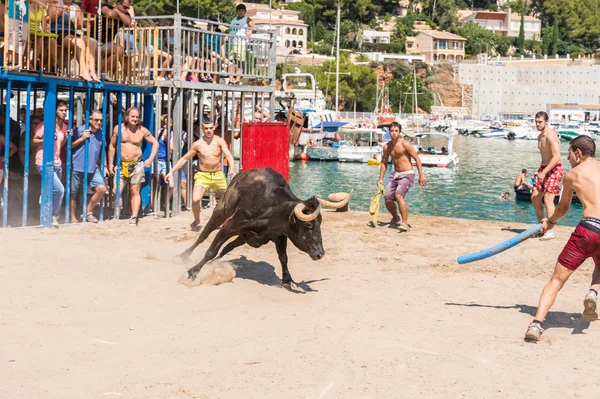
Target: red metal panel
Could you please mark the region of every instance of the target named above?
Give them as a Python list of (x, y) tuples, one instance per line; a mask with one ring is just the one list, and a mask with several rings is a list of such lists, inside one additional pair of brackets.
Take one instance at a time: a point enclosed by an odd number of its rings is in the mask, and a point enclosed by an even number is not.
[(241, 156), (243, 170), (258, 168), (270, 167), (283, 175), (289, 182), (289, 131), (287, 122), (244, 122), (242, 129), (242, 152)]

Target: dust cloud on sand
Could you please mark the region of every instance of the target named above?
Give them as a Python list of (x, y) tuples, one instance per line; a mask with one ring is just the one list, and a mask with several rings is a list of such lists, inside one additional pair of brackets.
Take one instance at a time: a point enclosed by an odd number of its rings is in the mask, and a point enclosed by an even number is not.
[[(367, 213), (324, 212), (323, 237), (326, 256), (316, 262), (290, 244), (288, 250), (290, 273), (303, 289), (301, 294), (280, 288), (281, 271), (274, 244), (255, 249), (245, 246), (206, 266), (193, 289), (178, 283), (180, 276), (202, 258), (214, 234), (196, 250), (187, 264), (173, 263), (173, 258), (191, 245), (198, 235), (189, 231), (190, 214), (168, 220), (144, 218), (137, 229), (128, 227), (126, 221), (48, 229), (0, 230), (0, 377), (0, 398), (300, 398), (315, 398), (548, 397), (590, 397), (597, 394), (600, 345), (600, 322), (588, 323), (581, 320), (582, 301), (591, 277), (592, 265), (588, 260), (564, 287), (546, 321), (547, 330), (539, 344), (525, 344), (522, 339), (536, 309), (539, 295), (572, 228), (558, 227), (558, 239), (546, 242), (533, 239), (488, 260), (459, 266), (455, 257), (497, 244), (528, 226), (519, 224), (411, 216), (412, 231), (405, 233), (383, 226), (372, 228)], [(204, 224), (210, 214), (202, 212)]]

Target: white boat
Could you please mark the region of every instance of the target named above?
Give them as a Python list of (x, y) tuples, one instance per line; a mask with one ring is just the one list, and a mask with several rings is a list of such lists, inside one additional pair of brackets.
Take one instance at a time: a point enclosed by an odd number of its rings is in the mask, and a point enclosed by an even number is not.
[(339, 149), (334, 147), (326, 146), (316, 146), (314, 147), (307, 147), (306, 151), (311, 161), (338, 161), (339, 157)]
[[(517, 126), (513, 127), (506, 127), (505, 130), (507, 131), (505, 137), (508, 140), (525, 140), (529, 137), (530, 133), (530, 130), (529, 130), (523, 126)], [(535, 133), (537, 138), (537, 130)]]
[(337, 161), (339, 148), (340, 146), (339, 137), (336, 133), (330, 132), (325, 132), (321, 130), (317, 132), (313, 131), (308, 139), (304, 139), (304, 143), (301, 135), (301, 144), (305, 144), (305, 150), (309, 157), (309, 160), (314, 161)]
[[(420, 160), (423, 167), (432, 167), (447, 168), (458, 165), (459, 161), (458, 155), (453, 150), (453, 135), (439, 132), (428, 132), (426, 133), (419, 133), (414, 136), (417, 138), (417, 145), (413, 144), (417, 151)], [(422, 139), (429, 136), (438, 137), (445, 137), (447, 141), (446, 151), (439, 150), (429, 146), (426, 150), (422, 145)], [(413, 162), (413, 166), (417, 164)]]
[(594, 140), (596, 136), (594, 132), (590, 131), (580, 128), (572, 128), (566, 127), (558, 130), (558, 135), (561, 140), (569, 142), (574, 139), (582, 135), (588, 136)]
[(338, 157), (340, 162), (353, 162), (366, 163), (371, 159), (381, 160), (383, 149), (383, 144), (385, 133), (382, 129), (364, 128), (353, 128), (355, 129), (342, 128), (338, 132), (342, 139), (339, 143)]
[(473, 134), (475, 137), (484, 138), (501, 139), (505, 139), (506, 137), (507, 131), (503, 129), (491, 129), (487, 128), (489, 129), (482, 129), (478, 130)]

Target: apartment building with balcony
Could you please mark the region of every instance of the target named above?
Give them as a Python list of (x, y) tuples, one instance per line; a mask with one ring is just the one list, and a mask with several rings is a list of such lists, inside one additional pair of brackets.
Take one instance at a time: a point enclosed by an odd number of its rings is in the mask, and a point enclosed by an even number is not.
[(422, 54), (425, 58), (425, 62), (432, 64), (442, 61), (447, 61), (453, 63), (458, 63), (462, 61), (465, 55), (464, 46), (465, 38), (445, 31), (429, 30), (423, 30), (413, 37), (407, 37), (406, 42), (406, 54)]
[[(500, 11), (496, 12), (488, 11), (459, 10), (459, 24), (462, 26), (469, 22), (474, 22), (482, 27), (491, 31), (500, 36), (518, 37), (521, 23), (521, 16), (518, 14), (513, 14), (509, 9), (506, 11)], [(530, 16), (524, 16), (524, 30), (526, 39), (540, 39), (542, 24), (540, 19)]]
[(277, 43), (277, 55), (282, 56), (286, 56), (295, 50), (305, 55), (307, 48), (307, 25), (299, 17), (300, 12), (290, 10), (270, 9), (267, 4), (261, 4), (244, 2), (247, 8), (246, 15), (254, 21), (258, 29), (275, 31)]

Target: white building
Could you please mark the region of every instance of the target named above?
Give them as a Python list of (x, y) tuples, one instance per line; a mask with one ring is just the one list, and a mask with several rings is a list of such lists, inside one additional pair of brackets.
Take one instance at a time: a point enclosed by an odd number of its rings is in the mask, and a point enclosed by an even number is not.
[(271, 29), (275, 32), (277, 40), (277, 55), (287, 56), (291, 51), (296, 50), (304, 54), (307, 49), (307, 24), (300, 20), (298, 11), (271, 9), (266, 4), (244, 3), (247, 9), (246, 15), (254, 21), (258, 29), (267, 30)]
[[(499, 12), (485, 11), (459, 10), (459, 24), (462, 26), (469, 22), (473, 22), (478, 24), (482, 27), (491, 31), (500, 36), (518, 37), (520, 29), (520, 23), (521, 17), (518, 13), (513, 15), (509, 8), (507, 11), (497, 11)], [(539, 39), (541, 36), (541, 20), (531, 16), (524, 16), (524, 31), (526, 39)]]
[(414, 61), (425, 61), (425, 56), (423, 55), (396, 54), (376, 52), (366, 52), (361, 54), (365, 55), (370, 61), (378, 62), (382, 62), (392, 60), (399, 60), (406, 61), (410, 63)]
[(600, 69), (596, 66), (509, 66), (466, 64), (462, 63), (459, 68), (458, 80), (460, 84), (472, 85), (472, 115), (478, 117), (495, 117), (500, 114), (523, 113), (533, 114), (538, 111), (547, 109), (548, 104), (599, 104), (600, 98), (597, 89), (600, 85)]
[(363, 32), (363, 36), (364, 42), (371, 43), (384, 43), (389, 44), (390, 42), (390, 32), (377, 31), (373, 30), (364, 30)]

